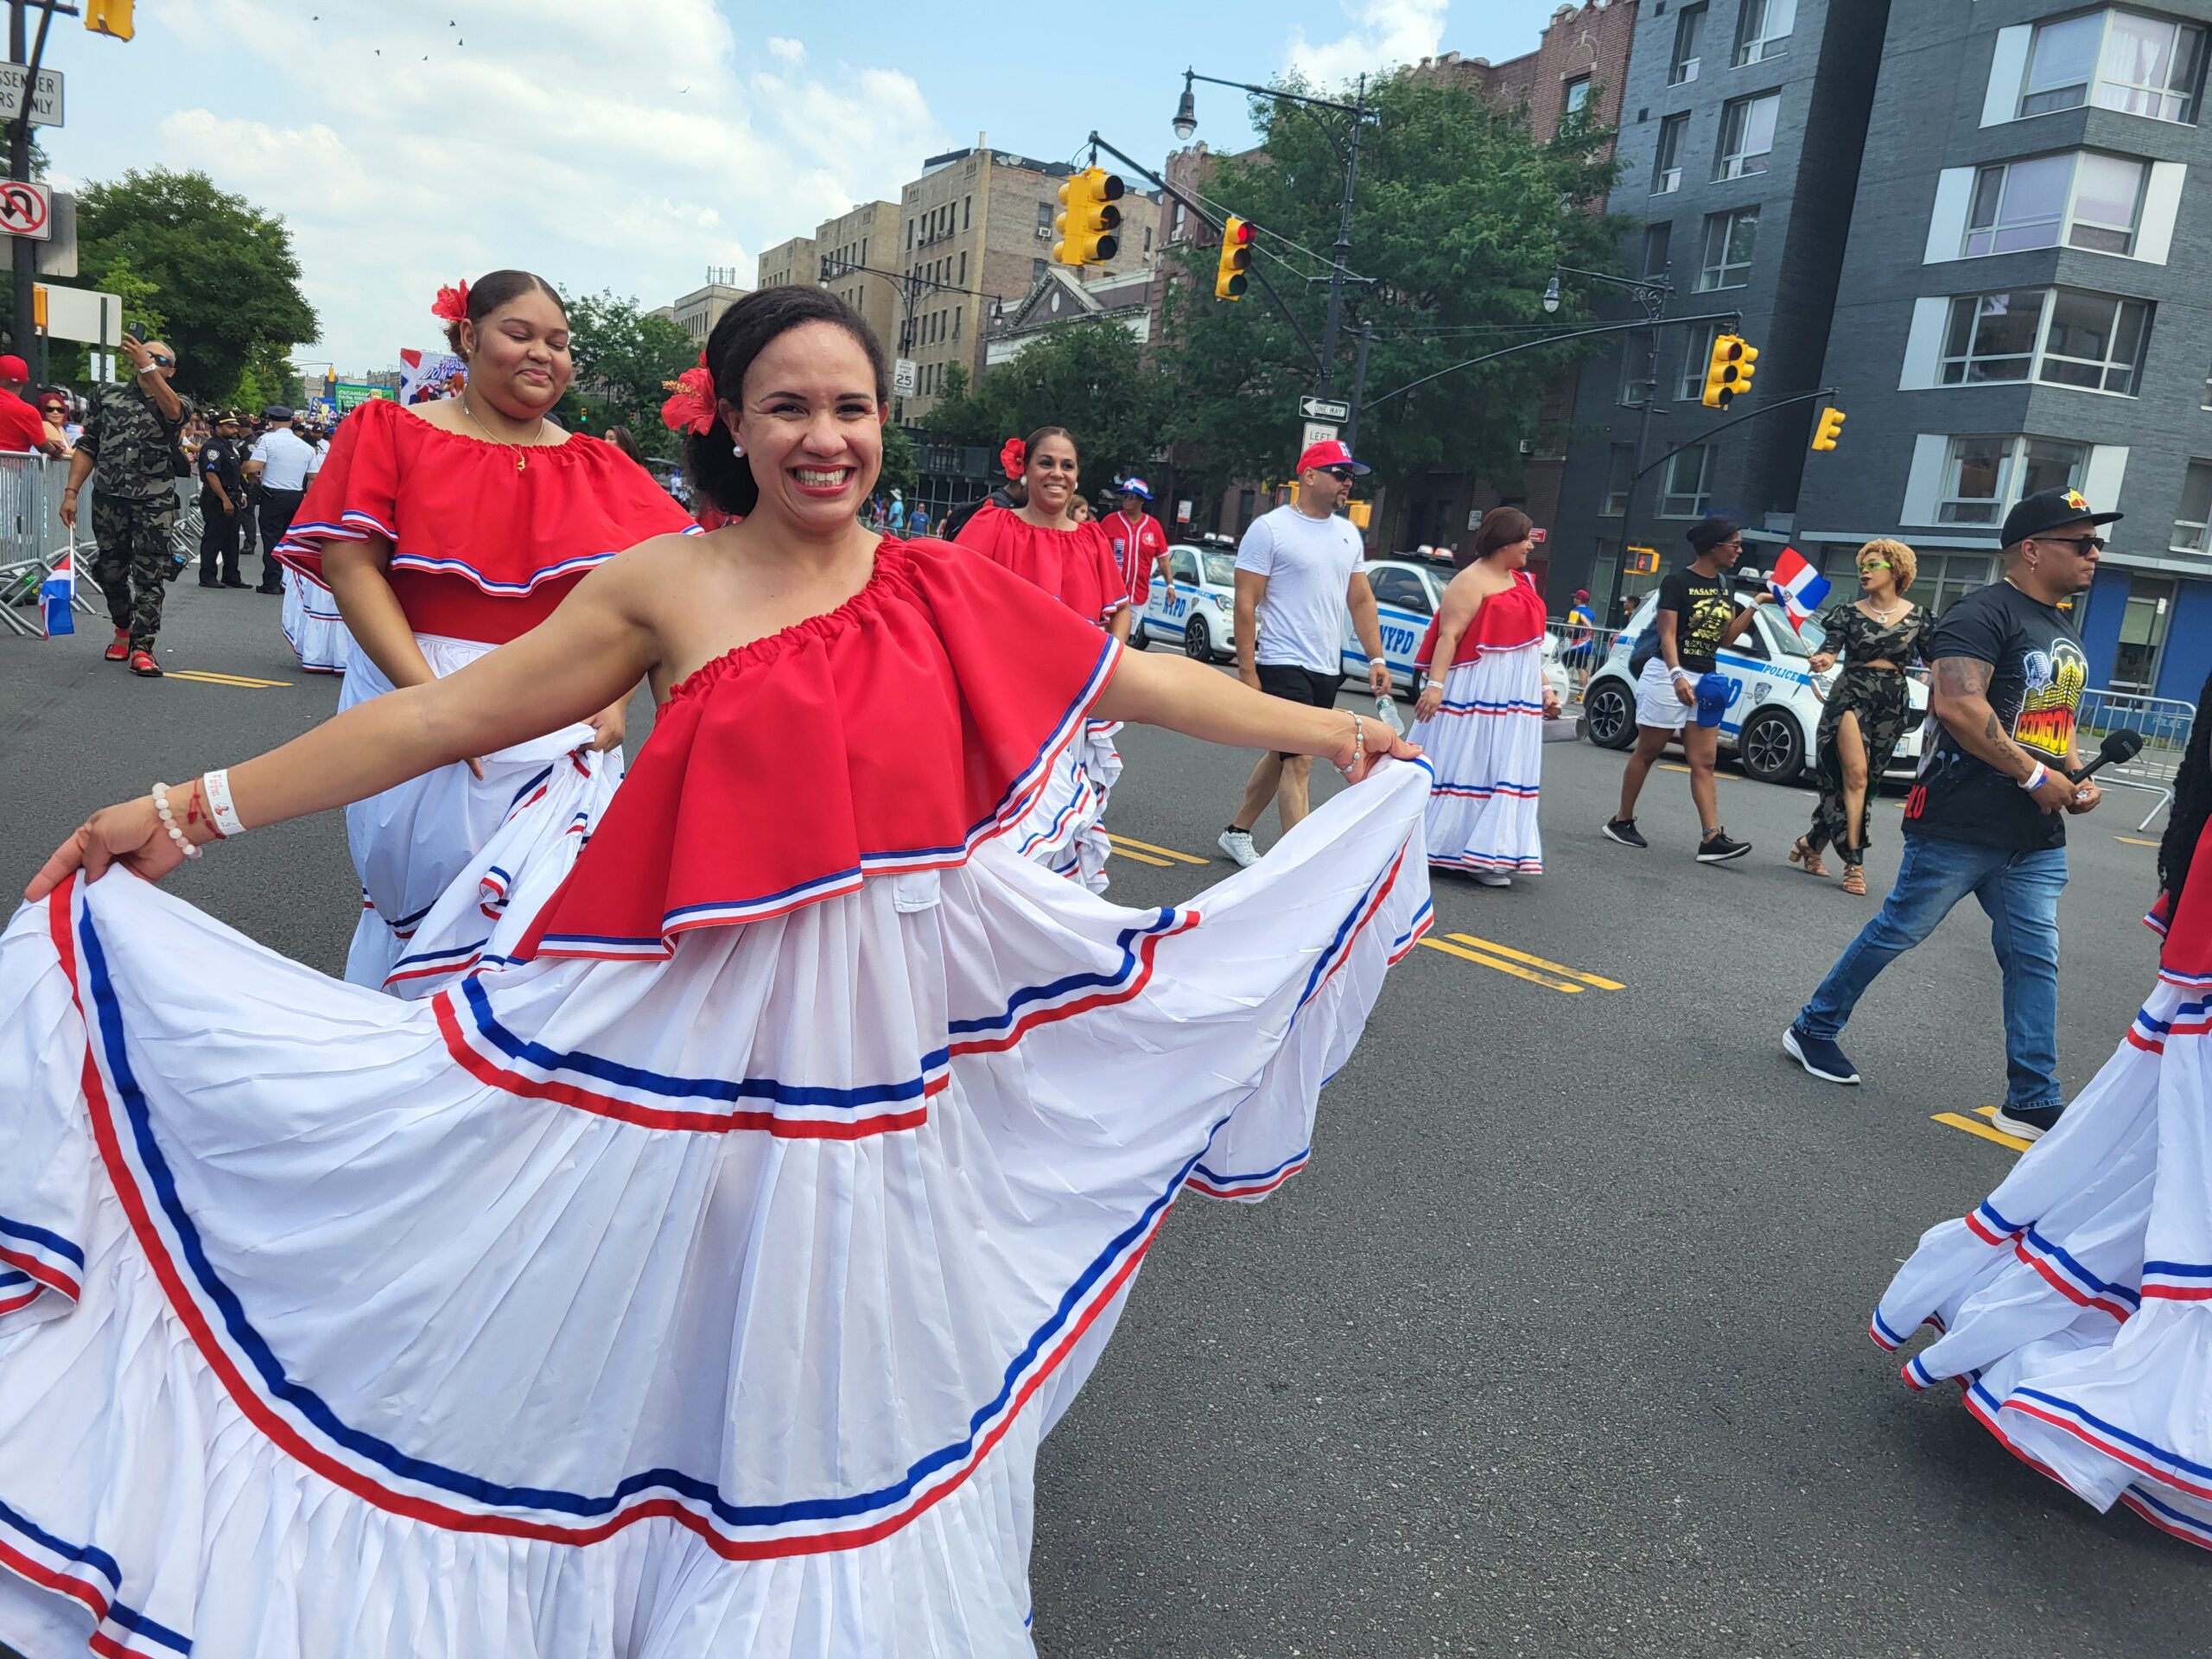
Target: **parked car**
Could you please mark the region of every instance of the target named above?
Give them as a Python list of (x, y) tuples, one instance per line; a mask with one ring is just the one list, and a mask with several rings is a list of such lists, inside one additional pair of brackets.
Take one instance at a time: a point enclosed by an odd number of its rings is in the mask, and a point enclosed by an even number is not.
[[(1444, 590), (1455, 573), (1447, 558), (1440, 563), (1413, 557), (1370, 560), (1363, 566), (1376, 599), (1383, 654), (1400, 696), (1417, 697), (1424, 678), (1414, 661)], [(1368, 658), (1348, 614), (1343, 637), (1341, 671), (1346, 680), (1365, 680)], [(1559, 656), (1558, 641), (1548, 633), (1542, 649), (1544, 679), (1564, 704), (1569, 697), (1569, 679)]]
[[(1808, 620), (1800, 635), (1777, 607), (1760, 607), (1751, 626), (1733, 645), (1716, 652), (1716, 671), (1730, 681), (1728, 708), (1719, 728), (1719, 750), (1736, 753), (1745, 773), (1762, 781), (1785, 783), (1794, 780), (1812, 760), (1826, 692), (1835, 683), (1839, 668), (1815, 677), (1807, 659), (1821, 649), (1826, 637), (1817, 620)], [(1584, 693), (1587, 734), (1594, 744), (1616, 750), (1630, 747), (1637, 736), (1635, 681), (1627, 668), (1633, 644), (1657, 612), (1656, 590), (1643, 598)], [(1923, 680), (1908, 677), (1910, 711), (1887, 777), (1908, 779), (1917, 768), (1923, 738), (1929, 693)], [(1754, 595), (1746, 590), (1735, 594), (1738, 605), (1751, 605)]]
[(1141, 648), (1155, 639), (1178, 643), (1188, 656), (1205, 663), (1234, 657), (1234, 549), (1180, 543), (1168, 550), (1172, 581), (1163, 582), (1155, 570), (1131, 641)]

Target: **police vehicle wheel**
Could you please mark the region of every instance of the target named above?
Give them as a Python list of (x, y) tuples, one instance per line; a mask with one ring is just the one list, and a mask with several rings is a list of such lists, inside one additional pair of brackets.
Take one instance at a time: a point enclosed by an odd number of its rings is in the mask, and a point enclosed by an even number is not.
[(1635, 740), (1636, 725), (1633, 700), (1625, 685), (1617, 679), (1605, 678), (1596, 683), (1586, 693), (1585, 706), (1586, 730), (1592, 743), (1602, 748), (1619, 750), (1629, 748)]
[(1779, 784), (1791, 782), (1803, 768), (1805, 759), (1803, 737), (1796, 721), (1783, 711), (1769, 709), (1758, 713), (1743, 727), (1738, 740), (1738, 753), (1745, 773), (1761, 781)]
[(1147, 649), (1150, 640), (1141, 617), (1133, 626), (1128, 644), (1131, 648), (1141, 651)]
[(1186, 625), (1183, 637), (1184, 650), (1186, 656), (1201, 663), (1212, 663), (1216, 658), (1209, 629), (1203, 618), (1193, 615)]

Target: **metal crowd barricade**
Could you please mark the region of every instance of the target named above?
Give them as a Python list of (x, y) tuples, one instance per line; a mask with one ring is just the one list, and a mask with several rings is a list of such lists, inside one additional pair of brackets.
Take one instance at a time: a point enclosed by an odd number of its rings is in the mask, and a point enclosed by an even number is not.
[(2099, 784), (2152, 792), (2158, 798), (2138, 829), (2145, 830), (2172, 801), (2175, 779), (2187, 749), (2197, 710), (2188, 702), (2094, 688), (2084, 690), (2076, 717), (2076, 752), (2088, 760), (2107, 732), (2129, 728), (2141, 734), (2144, 746), (2133, 760), (2123, 766), (2106, 766), (2096, 774)]
[(1588, 681), (1610, 654), (1622, 630), (1572, 625), (1561, 619), (1550, 619), (1546, 630), (1557, 649), (1560, 661), (1568, 674), (1572, 701), (1579, 702)]
[(68, 472), (68, 461), (35, 454), (0, 453), (0, 621), (18, 633), (41, 635), (43, 626), (19, 613), (27, 601), (35, 606), (38, 591), (58, 557), (67, 553), (76, 569), (75, 609), (90, 615), (97, 609), (87, 594), (99, 593), (89, 569), (92, 544), (88, 535), (81, 540), (60, 522), (60, 505)]

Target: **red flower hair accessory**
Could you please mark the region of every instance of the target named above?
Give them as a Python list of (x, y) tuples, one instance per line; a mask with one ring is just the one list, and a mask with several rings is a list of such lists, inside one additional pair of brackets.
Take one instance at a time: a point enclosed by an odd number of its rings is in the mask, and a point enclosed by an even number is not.
[(673, 394), (663, 404), (662, 419), (670, 430), (703, 434), (711, 429), (716, 418), (716, 404), (710, 372), (702, 365), (686, 370), (677, 380), (662, 383)]
[(456, 285), (442, 286), (437, 292), (431, 311), (434, 316), (449, 322), (459, 322), (466, 318), (469, 296), (469, 284), (463, 279)]
[(1007, 480), (1019, 480), (1025, 474), (1027, 464), (1026, 443), (1020, 437), (1007, 439), (1000, 453), (1000, 463)]

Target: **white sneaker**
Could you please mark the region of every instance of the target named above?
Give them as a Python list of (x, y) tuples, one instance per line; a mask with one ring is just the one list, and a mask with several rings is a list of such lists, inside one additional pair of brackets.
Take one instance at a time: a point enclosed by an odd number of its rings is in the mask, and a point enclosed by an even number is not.
[(1249, 830), (1230, 828), (1225, 830), (1218, 838), (1217, 844), (1223, 852), (1241, 868), (1249, 868), (1258, 861), (1260, 855)]
[(1477, 883), (1488, 887), (1505, 888), (1512, 885), (1511, 878), (1504, 873), (1493, 870), (1478, 869), (1471, 872), (1472, 878)]

